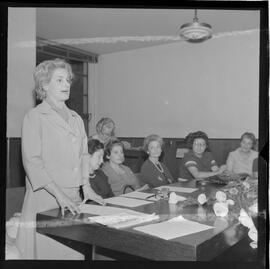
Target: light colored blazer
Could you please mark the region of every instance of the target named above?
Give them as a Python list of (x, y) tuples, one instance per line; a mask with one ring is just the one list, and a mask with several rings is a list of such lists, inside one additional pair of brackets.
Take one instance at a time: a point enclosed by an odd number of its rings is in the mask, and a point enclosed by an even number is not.
[(42, 103), (28, 112), (24, 118), (22, 132), (22, 154), (24, 167), (28, 178), (34, 191), (42, 188), (50, 182), (55, 181), (59, 186), (66, 187), (75, 187), (81, 185), (82, 169), (81, 165), (83, 155), (87, 153), (87, 138), (81, 117), (74, 111), (68, 109), (69, 114), (69, 124), (60, 117), (45, 100)]
[(23, 259), (31, 259), (36, 258), (35, 235), (35, 231), (34, 227), (36, 218), (36, 213), (59, 207), (58, 206), (56, 199), (43, 188), (48, 184), (53, 181), (73, 200), (79, 200), (79, 187), (82, 183), (82, 160), (87, 154), (87, 138), (81, 117), (74, 111), (68, 109), (69, 119), (68, 123), (45, 101), (44, 101), (36, 107), (30, 110), (24, 117), (22, 131), (22, 153), (23, 163), (26, 173), (26, 192), (23, 205), (21, 219), (22, 226), (19, 228), (16, 245), (21, 252)]

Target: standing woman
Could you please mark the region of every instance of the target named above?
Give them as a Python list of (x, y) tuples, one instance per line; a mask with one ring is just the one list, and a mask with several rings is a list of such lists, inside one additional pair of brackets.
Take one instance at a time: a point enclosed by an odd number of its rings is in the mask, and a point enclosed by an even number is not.
[(227, 167), (228, 171), (239, 174), (243, 173), (252, 176), (253, 174), (252, 172), (253, 162), (258, 156), (258, 152), (254, 150), (255, 145), (256, 143), (256, 139), (253, 133), (246, 132), (241, 136), (240, 147), (238, 148), (234, 151), (230, 152), (228, 157), (227, 160)]
[(160, 156), (162, 152), (163, 140), (160, 136), (153, 134), (148, 136), (144, 139), (143, 146), (144, 151), (148, 154), (148, 158), (143, 164), (141, 168), (141, 174), (143, 179), (145, 183), (149, 185), (150, 188), (154, 188), (160, 186), (169, 184), (174, 182), (174, 180), (169, 170), (165, 164), (159, 161)]
[[(69, 99), (71, 82), (73, 75), (70, 65), (62, 59), (58, 59), (41, 62), (36, 68), (34, 74), (36, 96), (43, 102), (29, 111), (24, 117), (22, 129), (22, 153), (23, 163), (26, 174), (26, 190), (18, 234), (16, 240), (16, 244), (22, 255), (22, 259), (82, 259), (85, 257), (80, 253), (52, 239), (36, 232), (36, 213), (60, 207), (63, 216), (65, 210), (69, 210), (72, 214), (76, 214), (80, 212), (78, 205), (81, 201), (79, 193), (79, 186), (83, 184), (82, 175), (82, 159), (87, 156), (87, 138), (81, 117), (74, 111), (67, 108), (65, 101)], [(89, 185), (84, 188), (84, 195), (98, 202), (102, 202), (102, 198), (95, 194)]]

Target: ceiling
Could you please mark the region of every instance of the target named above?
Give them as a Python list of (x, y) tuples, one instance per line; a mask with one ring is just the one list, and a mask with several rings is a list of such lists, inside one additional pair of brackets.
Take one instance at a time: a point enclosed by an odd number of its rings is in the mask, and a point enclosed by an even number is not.
[[(37, 36), (97, 54), (104, 54), (127, 50), (159, 45), (167, 43), (183, 41), (178, 34), (180, 26), (185, 23), (192, 22), (194, 15), (194, 9), (135, 9), (113, 8), (37, 8)], [(212, 26), (214, 38), (223, 37), (239, 34), (246, 34), (259, 29), (259, 10), (214, 10), (198, 9), (198, 14), (199, 22), (205, 22)], [(204, 42), (211, 42), (209, 40)]]

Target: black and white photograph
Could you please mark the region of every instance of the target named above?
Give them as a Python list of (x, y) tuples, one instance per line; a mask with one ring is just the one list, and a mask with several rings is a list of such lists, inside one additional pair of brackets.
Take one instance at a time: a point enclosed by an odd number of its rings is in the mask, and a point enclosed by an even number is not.
[(268, 1), (208, 1), (190, 1), (178, 6), (152, 5), (125, 5), (27, 4), (11, 3), (1, 6), (1, 45), (6, 54), (1, 63), (1, 77), (6, 77), (1, 87), (3, 120), (4, 160), (2, 165), (6, 172), (3, 180), (3, 220), (4, 260), (38, 260), (83, 261), (87, 263), (106, 261), (111, 266), (118, 261), (175, 261), (199, 264), (206, 262), (232, 266), (240, 263), (243, 268), (265, 268), (269, 258), (268, 195), (269, 59)]

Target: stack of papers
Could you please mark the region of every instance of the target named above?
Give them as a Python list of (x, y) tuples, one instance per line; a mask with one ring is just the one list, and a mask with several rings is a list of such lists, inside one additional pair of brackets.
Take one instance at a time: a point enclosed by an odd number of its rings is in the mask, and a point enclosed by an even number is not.
[(152, 193), (148, 193), (137, 191), (132, 191), (134, 192), (130, 192), (125, 194), (119, 195), (122, 197), (133, 198), (142, 199), (146, 199), (152, 201), (158, 201), (159, 199), (153, 196), (156, 194)]
[(90, 222), (94, 222), (111, 227), (119, 229), (120, 228), (125, 228), (133, 226), (142, 223), (150, 221), (159, 219), (159, 216), (154, 214), (142, 214), (144, 213), (137, 214), (133, 214), (124, 212), (119, 214), (102, 216), (92, 217), (87, 218)]
[(109, 206), (96, 205), (88, 204), (81, 204), (79, 207), (79, 208), (81, 211), (81, 213), (85, 213), (95, 215), (107, 215), (116, 214), (128, 211), (130, 210), (128, 209), (121, 208)]
[(168, 240), (179, 237), (199, 232), (204, 230), (213, 229), (213, 227), (196, 222), (187, 220), (180, 215), (180, 216), (170, 219), (170, 220), (158, 223), (146, 225), (145, 226), (135, 227), (134, 229), (138, 231), (162, 238), (163, 239)]

